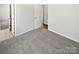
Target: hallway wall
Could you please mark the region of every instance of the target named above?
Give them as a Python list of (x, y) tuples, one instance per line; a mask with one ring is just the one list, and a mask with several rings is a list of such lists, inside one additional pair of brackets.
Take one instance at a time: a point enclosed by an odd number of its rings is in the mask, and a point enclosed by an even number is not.
[(34, 29), (34, 22), (33, 18), (34, 12), (34, 5), (30, 4), (16, 4), (15, 9), (16, 7), (15, 12), (16, 13), (15, 16), (16, 20), (15, 21), (15, 36), (19, 35)]

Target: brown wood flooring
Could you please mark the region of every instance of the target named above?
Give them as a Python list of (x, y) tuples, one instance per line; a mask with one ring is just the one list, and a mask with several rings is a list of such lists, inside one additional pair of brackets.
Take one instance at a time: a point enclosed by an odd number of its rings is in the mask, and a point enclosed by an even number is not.
[(48, 29), (48, 25), (47, 24), (43, 24), (42, 27), (44, 29)]
[(12, 35), (10, 31), (8, 30), (10, 29), (6, 29), (4, 30), (0, 30), (0, 42), (1, 42), (8, 39), (12, 37)]

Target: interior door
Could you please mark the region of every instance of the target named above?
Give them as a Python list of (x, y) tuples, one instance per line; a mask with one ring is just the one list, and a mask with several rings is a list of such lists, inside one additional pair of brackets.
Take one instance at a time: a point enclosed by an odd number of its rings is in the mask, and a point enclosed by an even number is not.
[(42, 6), (38, 4), (37, 4), (35, 5), (34, 6), (34, 21), (35, 29), (40, 28), (42, 26), (43, 18), (42, 20), (43, 13)]

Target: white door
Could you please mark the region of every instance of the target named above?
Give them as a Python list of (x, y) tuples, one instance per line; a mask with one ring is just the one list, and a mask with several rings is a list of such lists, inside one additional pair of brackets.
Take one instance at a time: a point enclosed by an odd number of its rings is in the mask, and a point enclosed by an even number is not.
[(42, 21), (43, 23), (42, 19), (43, 13), (42, 6), (37, 4), (35, 5), (34, 6), (34, 21), (35, 29), (40, 28), (42, 25)]

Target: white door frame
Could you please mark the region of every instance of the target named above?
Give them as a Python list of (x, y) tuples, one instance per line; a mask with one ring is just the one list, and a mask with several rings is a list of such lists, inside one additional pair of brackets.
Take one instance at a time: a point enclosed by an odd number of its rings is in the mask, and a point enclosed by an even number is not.
[(15, 35), (15, 5), (13, 4), (11, 4), (11, 32), (14, 37)]

